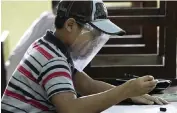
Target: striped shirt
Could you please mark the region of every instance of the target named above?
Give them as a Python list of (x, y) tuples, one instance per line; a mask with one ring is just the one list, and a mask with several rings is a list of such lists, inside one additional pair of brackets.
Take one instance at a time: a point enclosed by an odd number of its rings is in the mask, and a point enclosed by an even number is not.
[(72, 75), (74, 75), (75, 70), (69, 53), (66, 47), (60, 40), (55, 37), (51, 31), (47, 31), (46, 35), (43, 37), (34, 42), (29, 48), (25, 54), (19, 65), (18, 65), (11, 78), (6, 89), (2, 98), (1, 104), (2, 110), (6, 113), (40, 113), (38, 112), (47, 113), (52, 113), (56, 112), (56, 110), (53, 104), (51, 102), (49, 98), (58, 93), (65, 92), (72, 92), (76, 94), (74, 87), (72, 77), (73, 79)]

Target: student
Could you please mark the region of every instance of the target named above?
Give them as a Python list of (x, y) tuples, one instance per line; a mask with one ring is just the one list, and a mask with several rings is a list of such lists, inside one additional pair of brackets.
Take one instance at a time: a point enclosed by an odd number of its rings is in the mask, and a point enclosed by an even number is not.
[(10, 55), (8, 59), (8, 62), (6, 66), (7, 74), (7, 80), (9, 80), (11, 76), (18, 64), (19, 64), (25, 53), (29, 47), (33, 42), (41, 37), (45, 34), (47, 30), (54, 30), (54, 22), (56, 13), (57, 5), (60, 2), (58, 1), (53, 1), (53, 0), (51, 1), (52, 7), (52, 11), (47, 11), (43, 12), (39, 18), (35, 20), (32, 24), (23, 35), (20, 39), (20, 40), (17, 44), (17, 45)]
[[(49, 31), (45, 34), (45, 36), (34, 42), (29, 48), (20, 64), (17, 67), (10, 80), (2, 99), (2, 111), (12, 113), (35, 113), (39, 112), (50, 113), (98, 113), (128, 98), (136, 102), (151, 104), (155, 102), (159, 104), (167, 104), (167, 101), (147, 95), (147, 93), (154, 89), (157, 83), (152, 76), (145, 76), (130, 80), (119, 86), (114, 86), (100, 81), (94, 80), (81, 70), (83, 69), (108, 39), (109, 35), (123, 35), (124, 31), (107, 19), (107, 10), (102, 1), (101, 0), (85, 1), (68, 1), (62, 0), (58, 6), (57, 15), (55, 19), (55, 25), (56, 29), (55, 32)], [(77, 99), (76, 93), (77, 92), (83, 96)]]

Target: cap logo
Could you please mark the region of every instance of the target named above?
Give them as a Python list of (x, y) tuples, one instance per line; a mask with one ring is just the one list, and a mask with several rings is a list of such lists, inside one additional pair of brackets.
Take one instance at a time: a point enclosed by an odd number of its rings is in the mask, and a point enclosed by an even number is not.
[(95, 4), (96, 8), (96, 11), (94, 15), (94, 20), (99, 19), (106, 19), (108, 14), (107, 9), (103, 3), (97, 3)]

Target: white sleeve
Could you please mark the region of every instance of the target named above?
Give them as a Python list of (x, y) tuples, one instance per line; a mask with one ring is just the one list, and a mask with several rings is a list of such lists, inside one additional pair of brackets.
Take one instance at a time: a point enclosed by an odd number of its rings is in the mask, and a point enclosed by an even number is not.
[[(20, 39), (15, 48), (10, 55), (8, 60), (9, 64), (9, 65), (6, 66), (7, 74), (8, 78), (11, 76), (18, 64), (19, 64), (25, 53), (31, 44), (36, 40), (44, 35), (45, 35), (46, 31), (49, 30), (54, 30), (54, 14), (53, 16), (52, 12), (44, 12), (39, 18), (35, 20), (32, 24), (26, 31)], [(8, 79), (6, 79), (8, 80), (10, 79)]]

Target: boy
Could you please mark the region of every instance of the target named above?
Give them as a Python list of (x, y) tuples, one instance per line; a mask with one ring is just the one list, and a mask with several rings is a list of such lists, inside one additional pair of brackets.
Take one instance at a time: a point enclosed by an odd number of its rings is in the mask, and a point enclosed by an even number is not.
[[(89, 57), (90, 50), (97, 50), (97, 45), (103, 46), (102, 40), (107, 39), (107, 35), (105, 34), (123, 35), (124, 31), (107, 19), (107, 10), (104, 4), (101, 0), (81, 1), (68, 1), (62, 0), (58, 6), (57, 15), (55, 19), (55, 23), (56, 31), (54, 32), (48, 31), (44, 37), (34, 42), (29, 49), (15, 71), (10, 81), (2, 99), (2, 111), (12, 113), (12, 112), (19, 113), (25, 112), (26, 113), (35, 113), (39, 112), (48, 113), (98, 113), (124, 100), (129, 98), (136, 102), (151, 104), (155, 102), (159, 104), (166, 104), (167, 102), (159, 98), (152, 97), (146, 94), (152, 90), (156, 86), (157, 82), (152, 76), (146, 76), (131, 80), (119, 86), (113, 86), (109, 84), (91, 79), (87, 74), (82, 71), (83, 67), (82, 64), (77, 62)], [(76, 91), (84, 97), (77, 98)]]

